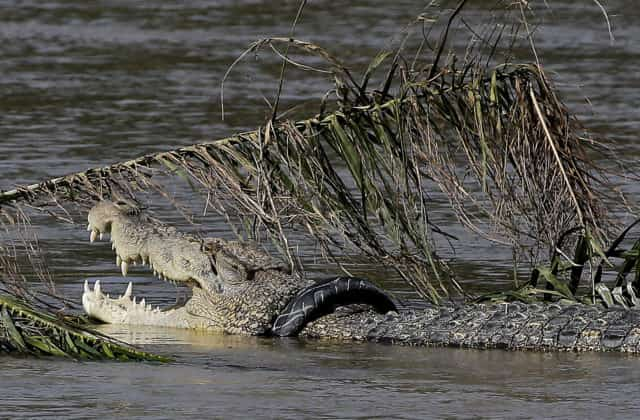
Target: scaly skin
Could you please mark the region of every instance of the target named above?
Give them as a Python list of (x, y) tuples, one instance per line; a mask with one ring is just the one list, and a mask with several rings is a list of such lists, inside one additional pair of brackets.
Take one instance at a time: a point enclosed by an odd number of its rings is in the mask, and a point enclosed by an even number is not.
[[(310, 306), (320, 306), (325, 298), (324, 292), (336, 290), (333, 297), (363, 291), (353, 285), (364, 280), (343, 278), (311, 287), (307, 281), (287, 273), (281, 264), (257, 249), (245, 244), (214, 239), (200, 240), (151, 221), (129, 204), (121, 202), (101, 202), (90, 211), (89, 220), (92, 240), (102, 233), (111, 233), (115, 251), (126, 264), (136, 261), (150, 262), (163, 277), (193, 285), (193, 296), (183, 307), (163, 311), (132, 299), (131, 285), (120, 299), (113, 299), (103, 294), (97, 281), (93, 290), (85, 283), (83, 306), (89, 315), (104, 322), (202, 329), (235, 334), (268, 334), (277, 330), (276, 318), (286, 324), (307, 313)], [(409, 345), (542, 350), (605, 351), (640, 352), (640, 311), (612, 309), (584, 305), (532, 304), (511, 303), (494, 305), (466, 305), (459, 307), (431, 307), (421, 310), (407, 310), (383, 314), (351, 305), (315, 320), (305, 318), (301, 335), (307, 337), (373, 341)], [(338, 303), (344, 306), (354, 302), (352, 296)], [(126, 274), (128, 265), (121, 270)]]
[(475, 304), (465, 305), (458, 308), (451, 307), (429, 308), (418, 311), (405, 311), (383, 315), (370, 313), (343, 314), (333, 314), (309, 324), (301, 335), (316, 338), (327, 338), (371, 341), (416, 346), (440, 346), (478, 348), (497, 348), (513, 350), (560, 351), (615, 351), (640, 354), (640, 311), (617, 308), (607, 309), (600, 307), (577, 304), (534, 304), (510, 303), (493, 305)]

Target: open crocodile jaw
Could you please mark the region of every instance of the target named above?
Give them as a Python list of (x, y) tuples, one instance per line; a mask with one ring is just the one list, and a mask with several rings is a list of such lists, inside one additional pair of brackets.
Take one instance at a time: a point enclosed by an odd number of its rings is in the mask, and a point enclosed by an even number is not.
[[(127, 276), (130, 266), (139, 264), (148, 265), (156, 277), (167, 282), (185, 284), (192, 288), (192, 294), (199, 296), (206, 293), (221, 293), (221, 283), (212, 269), (209, 256), (201, 250), (199, 242), (189, 236), (178, 233), (172, 228), (146, 223), (127, 203), (106, 201), (98, 204), (89, 212), (87, 229), (90, 233), (90, 242), (105, 238), (103, 234), (109, 234), (113, 249), (116, 254), (116, 262), (123, 276)], [(147, 305), (144, 298), (139, 303), (132, 293), (132, 285), (130, 281), (124, 294), (116, 299), (104, 294), (99, 279), (92, 289), (86, 281), (82, 298), (84, 310), (91, 316), (106, 323), (151, 324), (193, 328), (194, 320), (186, 312), (184, 307), (188, 301), (165, 310)]]
[(314, 284), (305, 279), (291, 274), (268, 255), (250, 245), (214, 238), (202, 241), (150, 220), (125, 203), (99, 202), (89, 213), (90, 240), (94, 241), (109, 232), (122, 274), (126, 276), (130, 264), (138, 262), (149, 265), (161, 279), (191, 284), (193, 296), (182, 306), (162, 311), (132, 297), (132, 286), (119, 298), (111, 298), (103, 293), (100, 282), (95, 283), (93, 290), (85, 283), (82, 301), (88, 316), (109, 323), (148, 325), (216, 330), (227, 333), (256, 335), (271, 334), (283, 336), (296, 335), (309, 322), (332, 312), (336, 305), (369, 304), (379, 311), (395, 310), (395, 306), (383, 292), (364, 279), (340, 278)]

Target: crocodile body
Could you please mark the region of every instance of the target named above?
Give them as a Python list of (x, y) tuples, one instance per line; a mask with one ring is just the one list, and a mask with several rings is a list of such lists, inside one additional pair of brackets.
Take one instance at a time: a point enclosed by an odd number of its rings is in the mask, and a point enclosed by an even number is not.
[(605, 308), (580, 304), (526, 304), (515, 302), (507, 304), (470, 304), (459, 307), (436, 307), (419, 310), (408, 310), (383, 315), (372, 313), (364, 314), (334, 314), (307, 325), (302, 335), (316, 338), (327, 337), (335, 339), (353, 339), (414, 346), (443, 346), (487, 349), (496, 348), (512, 350), (561, 351), (615, 351), (640, 354), (640, 311), (617, 308)]
[(127, 202), (104, 202), (98, 204), (89, 212), (89, 228), (92, 240), (109, 232), (123, 276), (134, 262), (146, 263), (162, 279), (185, 283), (192, 286), (192, 297), (181, 307), (161, 311), (133, 297), (131, 284), (120, 298), (111, 298), (103, 293), (97, 281), (93, 288), (85, 283), (83, 305), (88, 315), (104, 322), (201, 329), (232, 334), (273, 335), (298, 335), (306, 337), (373, 341), (409, 345), (540, 350), (640, 352), (640, 311), (572, 304), (470, 304), (457, 307), (429, 307), (418, 310), (398, 310), (385, 293), (363, 279), (343, 277), (315, 284), (289, 273), (283, 264), (251, 245), (217, 239), (199, 239), (152, 221)]

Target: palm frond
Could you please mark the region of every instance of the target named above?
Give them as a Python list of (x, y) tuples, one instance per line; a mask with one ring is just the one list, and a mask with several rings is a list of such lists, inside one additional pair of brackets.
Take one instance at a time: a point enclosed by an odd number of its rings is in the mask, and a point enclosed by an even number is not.
[(16, 298), (0, 294), (0, 352), (13, 354), (17, 353), (41, 356), (53, 356), (97, 360), (109, 359), (125, 361), (130, 360), (168, 362), (169, 358), (142, 351), (131, 346), (95, 332), (87, 328), (84, 323), (73, 317), (58, 318), (41, 310), (36, 310), (27, 303)]
[[(380, 53), (358, 83), (355, 74), (324, 48), (309, 42), (294, 39), (268, 38), (253, 43), (244, 55), (268, 47), (277, 52), (282, 43), (324, 61), (335, 82), (336, 101), (331, 112), (325, 112), (324, 100), (319, 115), (299, 121), (270, 120), (261, 128), (221, 140), (201, 143), (77, 173), (0, 193), (0, 211), (7, 217), (25, 203), (41, 209), (71, 205), (87, 207), (98, 199), (120, 195), (134, 197), (138, 191), (164, 191), (157, 175), (180, 175), (208, 194), (208, 204), (230, 219), (240, 218), (248, 236), (256, 237), (266, 231), (294, 269), (302, 269), (289, 241), (291, 231), (304, 232), (318, 243), (324, 255), (347, 271), (342, 255), (354, 255), (393, 269), (423, 297), (438, 303), (452, 291), (463, 292), (454, 275), (437, 253), (439, 237), (453, 238), (431, 221), (432, 192), (442, 191), (459, 221), (469, 229), (536, 258), (545, 250), (552, 256), (561, 233), (577, 227), (589, 232), (597, 243), (603, 243), (614, 225), (607, 210), (616, 205), (605, 171), (590, 162), (589, 153), (602, 151), (597, 142), (584, 136), (577, 120), (568, 112), (540, 65), (503, 63), (491, 64), (502, 34), (484, 40), (476, 50), (470, 48), (461, 59), (455, 53), (443, 54), (452, 22), (466, 5), (463, 0), (450, 16), (437, 45), (427, 52), (420, 49), (432, 61), (424, 66), (405, 62), (403, 49)], [(379, 89), (368, 89), (378, 74), (384, 74)], [(294, 60), (290, 62), (304, 69), (312, 67)], [(383, 65), (387, 57), (394, 57), (385, 69)]]

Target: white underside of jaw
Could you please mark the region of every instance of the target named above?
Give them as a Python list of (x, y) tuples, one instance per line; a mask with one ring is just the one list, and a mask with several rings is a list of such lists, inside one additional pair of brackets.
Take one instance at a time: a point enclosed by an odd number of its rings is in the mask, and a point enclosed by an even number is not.
[(87, 280), (85, 280), (82, 300), (83, 306), (87, 314), (104, 322), (119, 323), (126, 323), (127, 318), (146, 316), (159, 313), (160, 309), (147, 305), (144, 298), (138, 302), (136, 297), (132, 295), (132, 283), (129, 282), (125, 293), (117, 298), (112, 298), (107, 294), (103, 294), (100, 280), (96, 281), (92, 291)]
[(146, 303), (144, 298), (138, 302), (136, 297), (132, 296), (132, 283), (130, 282), (124, 294), (117, 298), (112, 298), (107, 294), (103, 294), (100, 280), (96, 280), (92, 291), (87, 280), (85, 281), (82, 299), (83, 308), (89, 316), (102, 322), (113, 324), (145, 325), (162, 326), (180, 328), (194, 328), (192, 317), (188, 314), (184, 308), (172, 309), (165, 311)]

